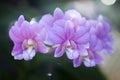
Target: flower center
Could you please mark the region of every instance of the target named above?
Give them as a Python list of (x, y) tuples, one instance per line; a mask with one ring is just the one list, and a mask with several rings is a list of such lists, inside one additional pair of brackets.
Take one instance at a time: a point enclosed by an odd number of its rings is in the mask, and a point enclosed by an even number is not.
[(66, 48), (64, 48), (70, 52), (74, 51), (72, 49), (76, 47), (76, 43), (75, 45), (74, 41), (68, 41), (70, 40), (66, 41)]
[(67, 41), (67, 43), (66, 47), (69, 48), (75, 48), (76, 46), (76, 45), (74, 41)]
[[(76, 43), (75, 45), (74, 41), (70, 41), (69, 40), (65, 41), (62, 45), (62, 51), (66, 51), (66, 50), (70, 52), (72, 52), (75, 47), (76, 49)], [(58, 47), (60, 44), (55, 44), (57, 45), (51, 46), (54, 48)]]
[(24, 45), (26, 49), (27, 47), (27, 51), (30, 52), (35, 48), (36, 48), (37, 45), (35, 41), (31, 39), (28, 39), (27, 42), (26, 40)]

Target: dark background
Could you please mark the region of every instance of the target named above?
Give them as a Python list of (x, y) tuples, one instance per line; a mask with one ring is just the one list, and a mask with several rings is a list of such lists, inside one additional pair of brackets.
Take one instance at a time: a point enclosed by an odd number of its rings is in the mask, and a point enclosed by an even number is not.
[[(108, 80), (106, 76), (102, 73), (98, 66), (91, 68), (87, 68), (83, 65), (82, 65), (78, 68), (74, 68), (72, 62), (66, 58), (66, 55), (60, 58), (55, 58), (54, 59), (53, 54), (47, 54), (43, 55), (38, 53), (31, 61), (27, 61), (21, 60), (22, 61), (17, 60), (13, 60), (15, 59), (11, 56), (12, 47), (13, 49), (13, 44), (9, 37), (8, 33), (11, 26), (12, 24), (13, 26), (14, 21), (18, 19), (19, 15), (21, 15), (21, 14), (25, 16), (26, 20), (30, 21), (33, 17), (36, 18), (37, 21), (40, 21), (39, 20), (43, 14), (49, 13), (53, 13), (54, 9), (57, 7), (59, 7), (64, 11), (68, 9), (72, 8), (72, 4), (70, 7), (66, 7), (66, 5), (70, 2), (75, 1), (79, 1), (77, 0), (0, 0), (0, 80)], [(79, 0), (82, 1), (91, 1), (96, 5), (94, 6), (96, 9), (95, 16), (90, 16), (94, 18), (99, 14), (103, 14), (111, 23), (113, 27), (114, 26), (113, 28), (118, 30), (119, 33), (120, 29), (120, 24), (119, 22), (120, 16), (119, 12), (120, 8), (120, 1), (118, 0), (117, 0), (115, 4), (109, 7), (110, 6), (106, 6), (99, 1), (101, 0)], [(88, 16), (83, 14), (82, 14), (84, 16)], [(90, 6), (85, 6), (88, 7)]]

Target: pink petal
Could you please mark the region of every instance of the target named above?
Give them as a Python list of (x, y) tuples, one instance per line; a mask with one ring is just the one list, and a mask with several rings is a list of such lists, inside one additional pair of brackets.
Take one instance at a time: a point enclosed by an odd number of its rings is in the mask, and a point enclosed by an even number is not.
[(54, 24), (55, 28), (56, 26), (63, 27), (64, 29), (65, 23), (66, 21), (63, 19), (61, 19), (54, 22)]
[(81, 17), (80, 13), (76, 12), (78, 11), (73, 10), (69, 10), (65, 12), (65, 17), (66, 19), (70, 19), (70, 20), (74, 18), (80, 19)]
[(17, 22), (18, 27), (21, 27), (22, 24), (25, 20), (23, 15), (20, 15)]
[(40, 42), (38, 42), (38, 45), (37, 50), (41, 53), (47, 53), (49, 50), (49, 48), (42, 43)]
[(80, 66), (82, 62), (79, 58), (79, 57), (73, 60), (73, 66), (75, 67), (79, 67)]
[(93, 48), (97, 45), (97, 40), (98, 40), (96, 36), (95, 35), (91, 35), (90, 38), (90, 47)]
[(22, 47), (21, 43), (17, 44), (19, 43), (15, 43), (12, 51), (12, 56), (16, 56), (17, 55), (22, 54)]
[(70, 37), (68, 38), (72, 37), (72, 36), (74, 32), (74, 26), (72, 22), (71, 21), (67, 21), (65, 25), (65, 33), (67, 34), (65, 34), (67, 38)]
[(104, 25), (102, 26), (106, 26), (104, 27), (103, 27), (106, 32), (111, 32), (112, 28), (109, 23), (109, 22), (106, 21), (102, 15), (99, 15), (98, 20), (100, 22)]
[(55, 52), (54, 57), (61, 57), (64, 53), (63, 47), (60, 45), (56, 48)]
[(39, 34), (38, 32), (38, 38), (39, 36), (41, 41), (45, 41), (47, 37), (47, 32), (45, 28), (44, 29), (43, 28)]
[(107, 51), (106, 55), (108, 53), (113, 53), (113, 49), (112, 46), (111, 46), (107, 44), (106, 43), (105, 48)]
[[(60, 30), (58, 30), (54, 31), (56, 30), (51, 30), (53, 31), (49, 31), (48, 34), (47, 40), (44, 42), (50, 45), (58, 44), (62, 43), (63, 39), (62, 34), (61, 36), (62, 33), (56, 32)], [(64, 36), (64, 35), (63, 34), (63, 36)]]
[(25, 23), (24, 21), (21, 27), (21, 36), (25, 38), (26, 39), (33, 37), (32, 36), (31, 30), (30, 27), (31, 27), (29, 22), (25, 21)]
[(46, 39), (47, 35), (47, 30), (43, 27), (44, 26), (37, 23), (33, 23), (35, 24), (32, 24), (30, 28), (31, 30), (31, 37), (35, 38), (35, 36), (37, 40), (38, 38), (40, 41), (44, 41)]
[(96, 45), (93, 49), (95, 51), (101, 51), (103, 48), (103, 44), (100, 39), (98, 39)]
[(18, 42), (16, 43), (21, 42), (22, 42), (24, 38), (21, 36), (21, 33), (20, 28), (14, 26), (10, 29), (9, 34), (9, 35), (11, 39), (13, 42)]
[(55, 35), (62, 39), (66, 39), (65, 38), (64, 34), (65, 36), (64, 28), (60, 26), (57, 25), (53, 27), (51, 31), (55, 34), (53, 35)]
[(74, 40), (75, 41), (80, 44), (83, 44), (88, 43), (90, 37), (89, 33), (87, 33), (82, 36)]
[[(80, 29), (76, 31), (75, 35), (74, 33), (75, 37), (74, 35), (74, 40), (76, 40), (80, 38), (86, 34), (87, 34), (88, 34), (89, 30), (89, 27), (87, 30), (84, 25), (84, 28), (83, 26), (80, 26)], [(86, 35), (86, 36), (87, 36), (88, 35)]]
[(88, 54), (87, 48), (83, 47), (85, 46), (80, 45), (79, 48), (79, 52), (80, 56), (87, 56)]
[(103, 59), (99, 54), (95, 53), (94, 54), (94, 59), (96, 64), (103, 64), (104, 63)]
[(47, 14), (43, 16), (39, 22), (41, 24), (43, 24), (47, 27), (52, 27), (53, 23), (54, 20), (52, 15), (48, 14)]
[(63, 18), (64, 14), (60, 8), (56, 8), (54, 12), (54, 17), (55, 21), (56, 19), (60, 19)]

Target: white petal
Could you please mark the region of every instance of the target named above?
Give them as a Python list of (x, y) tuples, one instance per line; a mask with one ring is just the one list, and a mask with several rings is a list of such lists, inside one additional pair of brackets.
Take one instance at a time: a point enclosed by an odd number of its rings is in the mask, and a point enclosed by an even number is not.
[(29, 55), (27, 51), (23, 51), (23, 56), (24, 60), (30, 60), (30, 59)]
[(74, 59), (78, 57), (79, 56), (78, 51), (70, 49), (67, 49), (66, 53), (68, 58), (70, 59)]
[(35, 50), (32, 50), (32, 51), (29, 55), (31, 59), (35, 56), (36, 53)]
[(84, 65), (87, 67), (92, 67), (96, 65), (95, 61), (93, 60), (91, 60), (87, 58), (85, 58)]
[(23, 55), (21, 54), (14, 56), (14, 59), (21, 60), (23, 59)]

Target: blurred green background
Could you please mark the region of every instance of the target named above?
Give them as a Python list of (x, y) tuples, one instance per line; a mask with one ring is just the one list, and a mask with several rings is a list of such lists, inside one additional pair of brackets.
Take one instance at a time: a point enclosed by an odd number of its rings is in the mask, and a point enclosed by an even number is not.
[(39, 20), (43, 14), (50, 13), (52, 14), (55, 8), (58, 7), (62, 9), (64, 11), (70, 9), (75, 9), (80, 12), (81, 12), (82, 15), (87, 17), (88, 18), (97, 18), (98, 15), (101, 14), (107, 18), (110, 23), (114, 26), (113, 29), (117, 29), (118, 33), (120, 30), (120, 24), (119, 22), (120, 16), (119, 12), (120, 8), (120, 1), (118, 0), (112, 5), (107, 5), (101, 2), (101, 0), (0, 0), (0, 80), (108, 80), (108, 79), (101, 70), (98, 66), (91, 68), (87, 68), (83, 65), (82, 65), (78, 68), (74, 68), (72, 62), (66, 58), (66, 55), (60, 58), (55, 58), (54, 59), (53, 54), (47, 54), (43, 55), (38, 53), (31, 61), (27, 61), (21, 60), (22, 61), (17, 60), (13, 60), (15, 59), (11, 56), (12, 47), (13, 49), (13, 44), (9, 37), (8, 32), (11, 26), (12, 24), (13, 26), (14, 21), (18, 19), (19, 15), (23, 14), (25, 18), (29, 21), (33, 18), (35, 18), (38, 22)]

